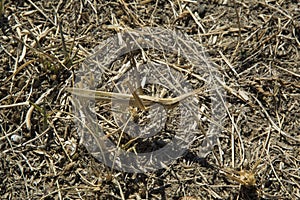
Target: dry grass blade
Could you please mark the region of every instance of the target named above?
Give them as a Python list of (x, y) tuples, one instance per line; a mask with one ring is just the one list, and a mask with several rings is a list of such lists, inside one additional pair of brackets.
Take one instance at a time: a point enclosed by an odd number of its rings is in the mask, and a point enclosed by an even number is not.
[(23, 69), (32, 63), (36, 61), (36, 59), (32, 60), (26, 62), (16, 69), (13, 74), (6, 79), (3, 83), (4, 84), (6, 84), (9, 80), (10, 82), (10, 78), (11, 79), (18, 73)]
[[(95, 100), (105, 101), (109, 101), (116, 100), (120, 102), (129, 102), (127, 101), (134, 102), (131, 104), (136, 104), (136, 102), (134, 96), (129, 94), (125, 94), (109, 92), (91, 90), (76, 88), (66, 88), (66, 91), (70, 92), (70, 93), (80, 97), (90, 98), (89, 99), (95, 98)], [(159, 103), (165, 105), (172, 105), (178, 103), (183, 100), (191, 96), (201, 93), (202, 90), (203, 92), (203, 88), (199, 88), (199, 89), (193, 91), (174, 98), (162, 98), (144, 95), (139, 95), (139, 99), (143, 102), (144, 105), (150, 105), (154, 103)]]
[[(31, 128), (31, 116), (34, 110), (35, 106), (33, 105), (32, 105), (27, 112), (26, 117), (26, 125), (28, 130), (32, 129)], [(39, 97), (39, 99), (33, 104), (37, 105), (41, 103), (45, 97), (46, 97), (56, 88), (51, 88), (49, 89)]]
[(22, 103), (18, 103), (6, 105), (0, 105), (0, 109), (3, 108), (10, 108), (14, 107), (19, 106), (29, 105), (29, 102), (20, 102)]
[(53, 22), (52, 18), (51, 20), (47, 14), (44, 13), (46, 12), (44, 12), (34, 3), (30, 0), (27, 1), (36, 8), (44, 17), (52, 23), (52, 25), (56, 26), (57, 25)]

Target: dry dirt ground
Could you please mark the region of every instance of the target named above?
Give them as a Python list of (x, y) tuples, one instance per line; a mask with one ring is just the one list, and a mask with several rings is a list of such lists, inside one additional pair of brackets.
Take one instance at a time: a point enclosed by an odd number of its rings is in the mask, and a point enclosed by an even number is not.
[[(222, 0), (203, 1), (187, 0), (162, 1), (148, 0), (115, 0), (111, 1), (85, 0), (36, 1), (32, 0), (0, 0), (0, 173), (0, 199), (182, 199), (300, 199), (300, 37), (300, 3), (296, 0), (258, 0), (254, 1)], [(201, 135), (191, 144), (189, 151), (163, 169), (152, 172), (140, 173), (129, 173), (115, 170), (102, 164), (90, 154), (80, 139), (71, 109), (72, 103), (70, 93), (64, 89), (73, 86), (77, 71), (85, 58), (92, 53), (93, 48), (105, 40), (119, 33), (142, 27), (163, 27), (169, 30), (179, 30), (204, 46), (211, 61), (217, 68), (220, 77), (224, 79), (223, 85), (226, 114), (218, 140), (212, 152), (204, 158), (199, 158), (197, 151), (201, 144)], [(191, 68), (179, 66), (180, 72), (187, 77)], [(108, 113), (101, 113), (114, 123)], [(203, 133), (208, 128), (203, 121)]]

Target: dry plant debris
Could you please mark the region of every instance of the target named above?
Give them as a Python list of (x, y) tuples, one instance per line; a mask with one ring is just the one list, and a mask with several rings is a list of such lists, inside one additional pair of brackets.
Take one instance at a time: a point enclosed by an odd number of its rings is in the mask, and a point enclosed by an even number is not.
[[(156, 0), (116, 0), (112, 1), (68, 0), (64, 1), (0, 0), (0, 194), (3, 199), (200, 199), (300, 199), (300, 193), (300, 12), (300, 3), (295, 0), (242, 1), (232, 0), (197, 1), (193, 0), (160, 1)], [(65, 89), (72, 86), (75, 71), (79, 69), (84, 59), (91, 54), (94, 47), (106, 39), (120, 32), (146, 26), (180, 30), (204, 46), (211, 60), (218, 68), (225, 81), (219, 80), (226, 92), (226, 107), (227, 115), (217, 145), (212, 153), (205, 158), (199, 158), (196, 153), (201, 141), (194, 141), (188, 152), (165, 169), (142, 174), (126, 173), (113, 170), (98, 162), (80, 142), (73, 119), (70, 94)], [(180, 72), (188, 76), (189, 67)], [(108, 113), (100, 113), (108, 117)]]

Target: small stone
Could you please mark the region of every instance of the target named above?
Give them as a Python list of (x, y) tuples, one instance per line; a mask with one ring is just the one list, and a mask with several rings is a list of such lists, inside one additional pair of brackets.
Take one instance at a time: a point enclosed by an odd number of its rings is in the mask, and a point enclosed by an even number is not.
[(23, 137), (19, 135), (18, 135), (15, 134), (11, 136), (11, 139), (13, 142), (20, 143)]

